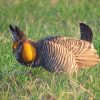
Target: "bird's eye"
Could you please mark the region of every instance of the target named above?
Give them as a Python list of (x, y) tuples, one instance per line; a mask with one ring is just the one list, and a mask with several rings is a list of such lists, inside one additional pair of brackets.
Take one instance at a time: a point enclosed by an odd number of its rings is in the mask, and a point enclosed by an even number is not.
[(13, 45), (13, 49), (19, 49), (22, 44), (21, 42), (15, 42)]
[(17, 42), (16, 41), (13, 45), (13, 49), (16, 49), (17, 48), (19, 43)]

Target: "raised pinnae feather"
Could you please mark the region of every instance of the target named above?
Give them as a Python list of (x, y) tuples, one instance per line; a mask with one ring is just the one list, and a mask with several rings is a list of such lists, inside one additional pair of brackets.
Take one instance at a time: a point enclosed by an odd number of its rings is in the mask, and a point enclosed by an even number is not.
[(15, 29), (12, 25), (9, 25), (9, 28), (12, 33), (13, 37), (15, 41), (18, 41), (19, 39), (18, 35)]
[(15, 25), (15, 29), (20, 39), (24, 37), (25, 37), (24, 33), (16, 26)]
[(12, 25), (9, 25), (9, 27), (11, 31), (15, 31), (15, 30)]

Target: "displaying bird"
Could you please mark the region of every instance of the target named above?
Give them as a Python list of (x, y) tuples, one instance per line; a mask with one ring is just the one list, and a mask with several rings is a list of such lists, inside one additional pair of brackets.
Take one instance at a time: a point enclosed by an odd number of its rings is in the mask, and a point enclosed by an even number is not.
[(25, 34), (16, 26), (14, 27), (11, 25), (9, 25), (9, 27), (12, 33), (12, 35), (14, 39), (13, 47), (13, 51), (18, 62), (26, 66), (37, 67), (41, 66), (47, 70), (47, 71), (52, 72), (59, 73), (64, 72), (69, 74), (75, 72), (76, 72), (80, 69), (84, 67), (90, 67), (96, 65), (100, 60), (99, 56), (97, 55), (96, 50), (93, 45), (92, 40), (93, 36), (92, 31), (89, 26), (86, 25), (82, 23), (80, 23), (81, 38), (79, 39), (74, 39), (68, 38), (64, 36), (53, 36), (47, 37), (43, 39), (37, 41), (33, 41), (27, 38)]

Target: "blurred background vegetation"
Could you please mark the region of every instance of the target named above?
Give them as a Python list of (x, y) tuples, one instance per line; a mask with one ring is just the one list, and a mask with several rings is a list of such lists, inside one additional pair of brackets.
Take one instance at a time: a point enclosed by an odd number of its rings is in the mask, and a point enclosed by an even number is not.
[(82, 22), (89, 25), (92, 28), (94, 36), (93, 42), (95, 47), (97, 50), (98, 54), (100, 54), (100, 1), (98, 0), (0, 0), (0, 100), (95, 100), (99, 100), (100, 96), (100, 64), (90, 69), (84, 69), (80, 71), (76, 76), (76, 74), (70, 77), (67, 76), (63, 74), (64, 75), (56, 75), (52, 73), (50, 73), (45, 70), (41, 68), (31, 69), (33, 68), (28, 68), (19, 64), (18, 63), (15, 59), (15, 58), (12, 52), (12, 39), (11, 34), (8, 27), (10, 24), (15, 25), (16, 25), (22, 29), (28, 37), (34, 40), (37, 40), (47, 36), (54, 35), (62, 35), (74, 38), (79, 38), (80, 36), (79, 23)]

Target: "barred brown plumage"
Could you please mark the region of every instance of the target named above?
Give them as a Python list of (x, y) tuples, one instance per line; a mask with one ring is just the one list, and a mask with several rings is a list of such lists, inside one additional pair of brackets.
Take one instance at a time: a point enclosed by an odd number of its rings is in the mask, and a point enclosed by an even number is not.
[(39, 41), (51, 41), (58, 44), (65, 46), (68, 50), (74, 52), (72, 53), (77, 54), (84, 51), (85, 50), (90, 47), (91, 49), (92, 46), (93, 45), (88, 42), (83, 40), (76, 39), (78, 40), (69, 38), (62, 36), (53, 36), (51, 37), (48, 38), (48, 37), (41, 40)]
[[(53, 36), (42, 39), (36, 42), (29, 40), (26, 37), (23, 33), (24, 32), (20, 31), (18, 27), (12, 28), (14, 27), (10, 26), (10, 30), (12, 31), (13, 36), (15, 39), (14, 44), (14, 48), (13, 48), (15, 52), (16, 59), (22, 64), (26, 65), (27, 66), (37, 67), (41, 66), (45, 68), (47, 70), (51, 72), (62, 73), (60, 72), (72, 73), (76, 71), (81, 68), (86, 67), (88, 67), (96, 65), (100, 60), (99, 56), (97, 55), (96, 50), (93, 46), (92, 42), (92, 38), (93, 37), (89, 36), (89, 32), (91, 36), (92, 32), (93, 31), (89, 31), (89, 26), (88, 28), (87, 25), (83, 24), (82, 29), (82, 34), (81, 39), (74, 39), (68, 38), (64, 36)], [(85, 31), (87, 32), (85, 38)], [(16, 44), (17, 41), (17, 46)], [(83, 26), (85, 25), (85, 27)], [(84, 32), (84, 36), (83, 34)], [(88, 37), (87, 36), (88, 33)], [(23, 57), (22, 55), (23, 53)], [(82, 26), (82, 23), (81, 24)], [(85, 29), (87, 30), (84, 30)]]
[[(75, 58), (74, 55), (63, 46), (55, 43), (51, 41), (47, 41), (42, 43), (41, 41), (40, 44), (38, 46), (38, 47), (37, 51), (40, 58), (39, 57), (41, 65), (46, 69), (49, 71), (54, 72), (59, 72), (66, 71), (67, 73), (68, 69), (70, 73), (71, 72), (73, 68), (75, 70), (76, 68), (77, 70), (77, 65), (74, 58)], [(42, 47), (43, 48), (38, 48), (41, 47), (40, 45), (42, 45)], [(41, 51), (38, 50), (42, 49), (41, 50)], [(74, 68), (72, 67), (76, 67), (75, 68)]]

